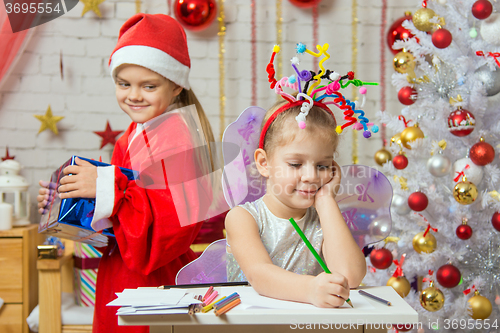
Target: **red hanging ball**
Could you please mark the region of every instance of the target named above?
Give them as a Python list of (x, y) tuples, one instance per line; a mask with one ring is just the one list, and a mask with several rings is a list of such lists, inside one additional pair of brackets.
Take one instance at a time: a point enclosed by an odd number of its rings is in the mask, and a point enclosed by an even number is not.
[(458, 285), (461, 279), (461, 274), (458, 268), (450, 264), (447, 264), (440, 267), (437, 272), (436, 275), (437, 280), (440, 285), (446, 288), (452, 288)]
[(408, 198), (408, 204), (411, 209), (418, 212), (421, 211), (425, 210), (428, 205), (428, 199), (426, 195), (424, 193), (420, 192), (413, 192)]
[(463, 224), (456, 228), (456, 234), (459, 239), (465, 240), (469, 239), (472, 235), (473, 231), (471, 227), (469, 225)]
[(292, 4), (298, 7), (303, 8), (307, 8), (312, 7), (320, 3), (322, 1), (320, 0), (289, 0)]
[(474, 17), (480, 20), (483, 20), (489, 17), (493, 11), (493, 7), (490, 1), (486, 0), (478, 0), (473, 4), (472, 9), (472, 13)]
[(395, 168), (399, 170), (405, 169), (408, 165), (408, 160), (406, 156), (401, 154), (396, 156), (395, 156), (392, 161)]
[(378, 269), (386, 269), (390, 267), (393, 261), (393, 257), (392, 252), (385, 248), (380, 248), (382, 249), (373, 249), (370, 255), (370, 260), (373, 266)]
[(495, 151), (493, 147), (489, 144), (483, 141), (480, 141), (471, 147), (469, 152), (469, 156), (473, 163), (479, 166), (483, 166), (489, 164), (494, 160), (495, 156)]
[(415, 101), (417, 97), (417, 91), (411, 87), (410, 86), (406, 86), (406, 87), (401, 88), (398, 93), (398, 98), (401, 103), (405, 105), (412, 105)]
[(452, 35), (447, 29), (441, 28), (437, 30), (432, 34), (432, 42), (434, 46), (440, 49), (443, 49), (447, 47), (451, 44), (452, 40)]
[(394, 55), (401, 51), (401, 49), (393, 49), (392, 47), (395, 41), (407, 39), (414, 37), (408, 29), (402, 27), (402, 23), (406, 20), (412, 21), (412, 17), (411, 13), (405, 13), (405, 16), (398, 19), (392, 24), (387, 33), (387, 43), (391, 51)]
[(495, 212), (493, 216), (491, 221), (493, 226), (496, 230), (500, 232), (500, 214), (499, 212)]
[(215, 0), (177, 0), (174, 9), (175, 15), (178, 21), (187, 29), (194, 31), (202, 30), (208, 27), (215, 20), (217, 13), (217, 8)]
[(459, 108), (448, 115), (448, 126), (450, 133), (456, 136), (461, 137), (469, 135), (475, 128), (475, 123), (476, 123), (474, 115), (469, 111), (465, 109)]

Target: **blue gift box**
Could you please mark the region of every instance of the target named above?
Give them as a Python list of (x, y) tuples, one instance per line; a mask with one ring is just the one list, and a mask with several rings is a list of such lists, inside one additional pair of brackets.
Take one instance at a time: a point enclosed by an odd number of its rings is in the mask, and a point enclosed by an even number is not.
[[(97, 247), (107, 246), (108, 241), (108, 237), (114, 237), (112, 228), (105, 229), (101, 231), (97, 232), (90, 226), (92, 220), (95, 207), (95, 199), (81, 198), (71, 198), (62, 200), (57, 196), (55, 196), (48, 204), (48, 211), (42, 215), (39, 226), (39, 232), (44, 233), (53, 234), (58, 237), (87, 243)], [(53, 173), (50, 180), (51, 184), (51, 188), (57, 189), (60, 184), (60, 179), (65, 176), (62, 171), (66, 167), (70, 165), (75, 165), (75, 160), (76, 156), (73, 156)], [(119, 167), (121, 171), (129, 180), (138, 180), (138, 175), (136, 171)], [(110, 166), (110, 164), (84, 158), (78, 156), (81, 159), (89, 162), (97, 166)]]

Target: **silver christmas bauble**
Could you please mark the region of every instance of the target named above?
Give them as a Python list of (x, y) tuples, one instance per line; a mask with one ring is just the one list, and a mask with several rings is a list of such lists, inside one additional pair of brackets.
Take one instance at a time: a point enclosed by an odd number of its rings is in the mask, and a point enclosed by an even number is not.
[(430, 173), (435, 177), (442, 177), (446, 175), (450, 172), (452, 164), (450, 159), (446, 156), (440, 153), (433, 156), (428, 160), (427, 164), (427, 168)]
[[(477, 186), (483, 178), (483, 171), (481, 166), (474, 164), (470, 158), (463, 158), (456, 161), (453, 165), (453, 173), (452, 178), (458, 177), (459, 173), (463, 171), (468, 181), (476, 185)], [(461, 178), (456, 182), (461, 182), (463, 178)]]
[(398, 215), (407, 215), (411, 210), (411, 209), (408, 205), (408, 200), (402, 196), (397, 194), (393, 194), (392, 202), (391, 206)]
[(474, 72), (478, 80), (482, 82), (486, 89), (487, 96), (494, 96), (500, 92), (500, 70), (491, 71), (487, 65), (483, 65)]
[(388, 236), (391, 230), (391, 227), (392, 223), (390, 217), (386, 216), (380, 216), (371, 221), (371, 222), (368, 227), (369, 227), (370, 236), (371, 236), (376, 240), (381, 240)]

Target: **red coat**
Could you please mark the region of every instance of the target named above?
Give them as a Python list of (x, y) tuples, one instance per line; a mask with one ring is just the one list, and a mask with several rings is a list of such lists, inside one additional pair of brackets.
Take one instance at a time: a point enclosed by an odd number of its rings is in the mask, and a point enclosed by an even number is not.
[[(124, 332), (144, 333), (149, 331), (149, 327), (118, 326), (116, 312), (118, 308), (105, 305), (116, 298), (115, 292), (121, 292), (126, 288), (133, 288), (174, 284), (177, 271), (196, 257), (190, 248), (203, 223), (196, 223), (181, 227), (175, 209), (170, 189), (144, 189), (134, 181), (130, 181), (115, 167), (115, 196), (113, 213), (109, 218), (112, 222), (116, 239), (112, 239), (104, 250), (98, 272), (93, 332), (103, 333)], [(127, 149), (129, 135), (135, 130), (136, 124), (132, 123), (124, 134), (116, 143), (112, 158), (111, 164), (131, 169), (130, 155)], [(164, 139), (182, 146), (190, 142), (189, 134), (180, 126), (173, 126)]]

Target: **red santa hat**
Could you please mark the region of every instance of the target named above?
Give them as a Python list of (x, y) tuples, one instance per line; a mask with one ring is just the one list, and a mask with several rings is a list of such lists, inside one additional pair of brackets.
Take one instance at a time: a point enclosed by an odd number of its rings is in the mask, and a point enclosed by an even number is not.
[(148, 14), (140, 13), (133, 16), (121, 27), (117, 44), (111, 55), (109, 62), (109, 68), (114, 81), (117, 68), (123, 64), (132, 64), (144, 67), (161, 75), (186, 89), (190, 89), (188, 79), (190, 68), (190, 62), (185, 31), (177, 21), (168, 15), (160, 14)]

